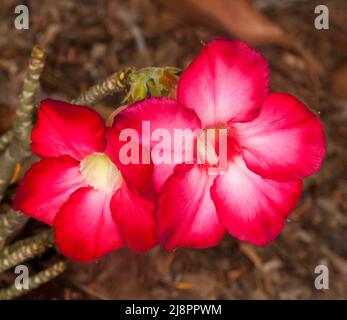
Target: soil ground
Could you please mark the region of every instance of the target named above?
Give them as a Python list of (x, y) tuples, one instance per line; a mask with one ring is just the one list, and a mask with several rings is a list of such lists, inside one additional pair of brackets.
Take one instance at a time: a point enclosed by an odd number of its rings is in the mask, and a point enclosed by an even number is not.
[[(144, 255), (135, 254), (126, 249), (114, 253), (90, 265), (72, 264), (66, 273), (22, 298), (27, 299), (247, 299), (347, 299), (347, 61), (347, 5), (344, 0), (326, 1), (264, 1), (253, 1), (271, 21), (279, 25), (313, 55), (315, 62), (309, 71), (304, 58), (292, 50), (274, 45), (257, 46), (269, 61), (271, 70), (271, 86), (273, 90), (288, 92), (298, 97), (319, 113), (325, 127), (328, 143), (326, 159), (321, 171), (305, 181), (304, 192), (300, 203), (281, 234), (274, 242), (264, 247), (250, 246), (228, 236), (216, 247), (204, 250), (180, 249), (170, 254), (157, 247)], [(185, 67), (201, 48), (200, 40), (207, 42), (213, 38), (227, 36), (223, 30), (212, 29), (201, 21), (191, 22), (162, 4), (154, 1), (66, 1), (21, 1), (30, 7), (30, 30), (16, 30), (13, 25), (15, 0), (1, 0), (0, 5), (0, 133), (10, 128), (27, 61), (32, 47), (37, 42), (45, 45), (48, 53), (47, 63), (43, 76), (40, 98), (50, 97), (68, 100), (120, 68), (130, 65), (138, 67), (167, 65)], [(330, 8), (330, 29), (318, 31), (314, 27), (314, 6), (323, 2)], [(321, 264), (328, 265), (330, 274), (329, 290), (317, 290), (314, 285), (315, 267)], [(115, 95), (99, 104), (98, 108), (104, 115), (109, 113), (120, 103), (121, 95)], [(53, 258), (49, 254), (33, 262), (31, 267), (38, 270)], [(42, 228), (37, 222), (30, 222), (22, 233), (31, 233), (32, 228)], [(7, 279), (0, 277), (0, 285)], [(139, 32), (134, 34), (134, 25)]]

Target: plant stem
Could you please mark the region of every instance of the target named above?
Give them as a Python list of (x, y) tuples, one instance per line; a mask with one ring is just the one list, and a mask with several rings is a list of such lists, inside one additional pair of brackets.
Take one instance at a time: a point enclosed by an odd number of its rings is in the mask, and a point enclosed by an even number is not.
[(3, 256), (8, 255), (12, 253), (21, 247), (24, 246), (28, 245), (34, 242), (40, 241), (45, 244), (46, 248), (54, 245), (54, 234), (52, 229), (49, 229), (28, 238), (23, 239), (19, 240), (12, 244), (7, 246), (1, 251), (0, 252), (0, 256)]
[(2, 249), (5, 243), (6, 239), (20, 229), (27, 222), (29, 218), (25, 215), (19, 212), (14, 210), (10, 210), (9, 212), (0, 215), (0, 250)]
[(3, 134), (0, 138), (0, 152), (6, 149), (9, 144), (10, 144), (13, 139), (14, 135), (14, 131), (13, 130), (9, 130)]
[(21, 163), (26, 158), (30, 155), (30, 134), (32, 126), (32, 112), (34, 108), (35, 97), (39, 87), (39, 79), (44, 67), (45, 58), (45, 54), (43, 49), (39, 47), (34, 47), (32, 51), (26, 76), (24, 80), (23, 90), (19, 98), (19, 106), (16, 111), (16, 116), (13, 129), (14, 135), (12, 142), (4, 152), (0, 156), (0, 201), (1, 201), (9, 184), (17, 163)]
[(25, 290), (26, 289), (17, 289), (15, 285), (9, 287), (4, 289), (0, 290), (0, 300), (9, 300), (20, 296), (27, 293), (43, 284), (48, 282), (54, 278), (58, 276), (66, 270), (67, 266), (66, 261), (59, 261), (48, 268), (29, 278), (29, 289)]
[(75, 104), (86, 105), (91, 107), (98, 101), (107, 96), (114, 94), (115, 92), (119, 92), (123, 91), (130, 85), (131, 75), (135, 72), (135, 68), (126, 68), (122, 70), (115, 73), (99, 84), (97, 84), (92, 87), (85, 92), (81, 94), (78, 98), (70, 101)]
[(44, 252), (47, 248), (43, 242), (43, 241), (38, 240), (40, 241), (35, 241), (31, 243), (24, 245), (21, 246), (15, 250), (11, 250), (13, 251), (5, 256), (4, 254), (0, 255), (0, 272), (4, 272), (13, 267)]

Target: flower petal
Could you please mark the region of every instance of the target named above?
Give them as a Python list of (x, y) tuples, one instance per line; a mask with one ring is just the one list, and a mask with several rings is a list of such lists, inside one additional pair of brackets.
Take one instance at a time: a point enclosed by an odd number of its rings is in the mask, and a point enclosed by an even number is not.
[(258, 245), (263, 245), (275, 239), (285, 225), (286, 218), (296, 206), (300, 198), (302, 190), (302, 181), (279, 182), (263, 178), (249, 170), (244, 163), (244, 161), (239, 157), (230, 165), (228, 171), (223, 175), (217, 177), (211, 189), (211, 195), (217, 209), (217, 212), (221, 222), (229, 232), (231, 234), (241, 240)]
[(59, 158), (43, 159), (36, 163), (26, 172), (24, 177), (19, 184), (13, 206), (15, 210), (18, 210), (29, 216), (46, 223), (52, 226), (56, 214), (60, 208), (73, 192), (79, 188), (85, 185), (79, 170), (79, 165), (77, 161), (67, 156), (63, 156)]
[(251, 122), (245, 123), (235, 124), (236, 134), (239, 143), (242, 147), (242, 153), (245, 161), (249, 169), (263, 177), (281, 181), (296, 179), (300, 179), (313, 173), (318, 170), (323, 161), (325, 153), (325, 139), (322, 125), (316, 115), (307, 109), (307, 107), (295, 98), (287, 94), (272, 93), (266, 99), (257, 118)]
[(94, 190), (91, 186), (85, 188), (81, 188), (72, 194), (68, 201), (64, 204), (58, 213), (54, 222), (55, 232), (55, 238), (59, 248), (64, 255), (71, 259), (83, 262), (89, 262), (101, 257), (109, 252), (124, 246), (124, 242), (120, 235), (119, 230), (111, 215), (110, 204), (113, 193)]
[(152, 179), (153, 181), (154, 187), (157, 193), (159, 193), (167, 180), (173, 173), (176, 166), (176, 164), (158, 164), (154, 166)]
[[(162, 178), (155, 181), (156, 190), (159, 191), (165, 181), (163, 177), (167, 177), (172, 174), (174, 166), (174, 159), (185, 159), (185, 155), (182, 151), (193, 154), (194, 143), (191, 144), (192, 150), (187, 150), (185, 140), (175, 140), (175, 136), (178, 137), (177, 131), (181, 132), (183, 136), (187, 133), (192, 132), (201, 127), (200, 122), (194, 111), (187, 109), (180, 105), (176, 101), (166, 98), (150, 98), (136, 103), (117, 114), (114, 120), (111, 136), (108, 140), (108, 152), (117, 165), (120, 161), (119, 156), (119, 151), (122, 146), (116, 146), (119, 140), (119, 133), (131, 129), (137, 133), (137, 138), (134, 142), (141, 145), (140, 157), (139, 162), (143, 165), (144, 160), (147, 160), (158, 164), (153, 157), (153, 148), (158, 145), (158, 141), (154, 141), (153, 136), (157, 133), (165, 133), (170, 139), (168, 144), (161, 144), (163, 147), (163, 152), (169, 154), (170, 164), (166, 165), (159, 164)], [(122, 171), (126, 177), (134, 174), (133, 165), (123, 166), (120, 165)], [(142, 150), (146, 154), (148, 159), (143, 158)], [(128, 142), (121, 142), (122, 145)], [(139, 178), (139, 173), (135, 176)]]
[(253, 120), (258, 113), (259, 109), (269, 90), (269, 69), (266, 61), (261, 54), (256, 51), (243, 42), (236, 40), (215, 40), (204, 46), (201, 52), (186, 69), (183, 73), (178, 83), (177, 100), (183, 105), (196, 111), (204, 127), (214, 125), (226, 124), (228, 121), (237, 122), (243, 122)]
[(122, 154), (121, 153), (122, 148), (124, 148), (125, 144), (132, 145), (132, 148), (139, 150), (139, 145), (137, 141), (131, 142), (121, 141), (119, 137), (120, 137), (121, 132), (116, 128), (109, 129), (108, 127), (106, 137), (107, 135), (107, 148), (106, 152), (121, 172), (124, 179), (131, 189), (135, 190), (139, 192), (149, 199), (155, 199), (155, 192), (152, 179), (153, 169), (152, 163), (143, 163), (142, 158), (140, 154), (138, 163), (126, 163), (123, 161), (121, 161)]
[(158, 242), (156, 232), (156, 225), (154, 216), (155, 204), (153, 201), (149, 201), (143, 198), (136, 192), (129, 189), (124, 182), (114, 195), (111, 201), (111, 209), (113, 218), (117, 225), (118, 225), (122, 235), (129, 247), (136, 252), (144, 252), (157, 245)]
[(84, 106), (75, 105), (55, 100), (48, 99), (42, 102), (38, 112), (38, 118), (31, 135), (32, 141), (31, 145), (33, 152), (42, 157), (56, 157), (62, 155), (69, 155), (75, 159), (80, 160), (91, 153), (98, 152), (103, 152), (105, 148), (105, 127), (102, 119), (96, 112)]
[(189, 165), (178, 165), (175, 169), (175, 173), (169, 178), (163, 188), (158, 200), (157, 217), (159, 232), (159, 240), (165, 249), (170, 251), (178, 247), (186, 247), (203, 248), (213, 246), (220, 242), (225, 233), (225, 229), (222, 226), (217, 216), (215, 207), (209, 192), (210, 188), (213, 183), (214, 176), (209, 176), (205, 168)]

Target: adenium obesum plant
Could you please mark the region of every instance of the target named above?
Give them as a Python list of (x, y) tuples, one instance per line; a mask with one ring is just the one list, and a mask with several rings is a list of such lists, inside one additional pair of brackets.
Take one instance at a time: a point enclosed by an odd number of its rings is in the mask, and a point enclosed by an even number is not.
[[(121, 172), (111, 158), (119, 158), (109, 152), (108, 131), (99, 115), (89, 108), (53, 100), (44, 100), (39, 108), (38, 119), (32, 132), (32, 152), (43, 158), (28, 170), (19, 185), (13, 207), (34, 218), (54, 227), (56, 241), (62, 253), (71, 259), (87, 262), (100, 257), (111, 251), (122, 247), (126, 244), (135, 251), (143, 252), (157, 244), (156, 230), (154, 218), (154, 204), (151, 200), (153, 193), (149, 184), (151, 170), (150, 166), (135, 166)], [(113, 147), (114, 153), (118, 150)]]
[[(227, 232), (241, 240), (261, 246), (275, 239), (283, 228), (287, 217), (297, 205), (302, 191), (302, 179), (320, 169), (325, 153), (325, 139), (322, 126), (317, 116), (298, 100), (287, 94), (269, 92), (269, 65), (261, 55), (242, 41), (228, 40), (215, 40), (207, 44), (183, 73), (178, 82), (176, 99), (151, 97), (130, 105), (112, 115), (112, 128), (106, 128), (97, 113), (87, 108), (50, 100), (44, 101), (39, 109), (38, 120), (32, 132), (32, 151), (43, 159), (31, 168), (20, 183), (13, 207), (30, 216), (54, 226), (57, 244), (63, 253), (72, 259), (90, 261), (126, 244), (135, 251), (144, 252), (159, 243), (168, 250), (186, 246), (200, 248), (216, 245)], [(167, 150), (173, 158), (183, 160), (161, 163), (155, 162), (153, 151), (158, 151), (159, 135), (154, 141), (146, 137), (161, 129), (173, 137), (178, 130), (198, 131), (194, 146), (179, 144), (173, 139), (167, 143), (159, 142), (164, 154)], [(226, 132), (226, 148), (217, 147), (207, 134), (210, 130)], [(136, 163), (124, 162), (120, 154), (130, 145), (129, 151), (135, 150), (134, 145), (141, 147)], [(219, 167), (223, 152), (227, 162), (219, 174), (211, 174), (211, 169)], [(124, 139), (124, 129), (136, 133), (136, 140), (130, 141)], [(176, 155), (185, 153), (190, 148), (194, 156), (187, 161)], [(149, 122), (151, 132), (142, 132), (144, 122)], [(149, 150), (150, 159), (144, 159), (147, 154)], [(206, 162), (199, 161), (204, 155)]]

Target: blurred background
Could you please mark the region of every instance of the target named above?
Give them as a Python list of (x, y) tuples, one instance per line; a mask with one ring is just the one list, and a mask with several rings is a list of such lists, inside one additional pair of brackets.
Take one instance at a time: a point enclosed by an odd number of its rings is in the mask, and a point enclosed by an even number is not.
[[(244, 244), (227, 235), (219, 246), (203, 250), (181, 249), (169, 254), (158, 247), (143, 255), (133, 253), (125, 248), (89, 265), (72, 263), (67, 271), (49, 283), (25, 295), (21, 299), (331, 299), (347, 299), (347, 71), (347, 3), (343, 0), (320, 1), (308, 0), (160, 0), (117, 0), (79, 1), (59, 0), (30, 1), (0, 0), (0, 135), (11, 127), (28, 59), (33, 45), (38, 43), (46, 49), (48, 56), (41, 83), (40, 99), (47, 97), (69, 100), (124, 66), (170, 66), (185, 67), (199, 51), (202, 43), (217, 37), (241, 38), (259, 49), (269, 61), (271, 72), (271, 90), (288, 92), (300, 98), (313, 110), (320, 113), (329, 140), (325, 163), (319, 172), (305, 181), (305, 188), (301, 201), (281, 235), (271, 244), (265, 247), (256, 247)], [(28, 30), (17, 30), (14, 26), (14, 7), (20, 4), (28, 5), (31, 22)], [(317, 290), (314, 285), (316, 265), (325, 264), (329, 269), (329, 290)], [(313, 22), (318, 15), (313, 12), (318, 4), (325, 4), (329, 10), (329, 30), (317, 30)], [(115, 95), (98, 104), (98, 110), (106, 116), (121, 102), (122, 95)], [(51, 252), (30, 262), (31, 271), (40, 270), (55, 257)], [(31, 220), (20, 233), (29, 234), (43, 226)], [(9, 272), (0, 275), (0, 288), (9, 283), (13, 274)], [(12, 195), (8, 195), (0, 209), (9, 208)]]

